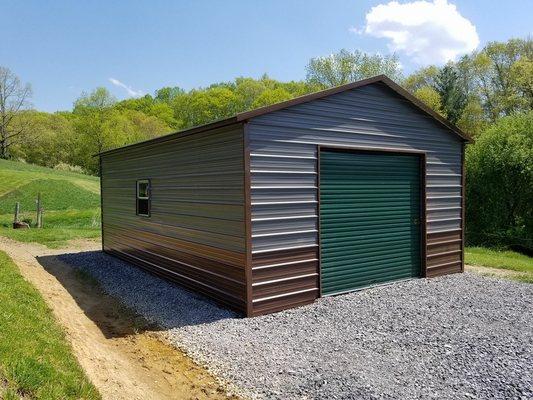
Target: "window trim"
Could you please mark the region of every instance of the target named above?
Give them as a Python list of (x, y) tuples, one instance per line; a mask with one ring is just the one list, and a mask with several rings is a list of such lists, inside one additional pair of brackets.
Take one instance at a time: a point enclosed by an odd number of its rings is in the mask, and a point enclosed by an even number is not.
[[(145, 179), (140, 179), (136, 180), (136, 200), (135, 198), (136, 206), (136, 215), (143, 217), (150, 217), (151, 215), (151, 179), (147, 178), (143, 178)], [(147, 200), (148, 202), (148, 212), (147, 214), (143, 214), (139, 212), (139, 200)], [(147, 196), (145, 197), (140, 197), (139, 194), (139, 184), (142, 183), (147, 183)]]

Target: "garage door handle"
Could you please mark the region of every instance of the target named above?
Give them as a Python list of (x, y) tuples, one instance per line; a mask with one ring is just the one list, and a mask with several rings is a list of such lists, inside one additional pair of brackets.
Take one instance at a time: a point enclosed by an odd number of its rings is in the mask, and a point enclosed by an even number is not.
[(418, 218), (413, 218), (413, 224), (415, 225), (419, 225), (420, 223), (420, 219)]

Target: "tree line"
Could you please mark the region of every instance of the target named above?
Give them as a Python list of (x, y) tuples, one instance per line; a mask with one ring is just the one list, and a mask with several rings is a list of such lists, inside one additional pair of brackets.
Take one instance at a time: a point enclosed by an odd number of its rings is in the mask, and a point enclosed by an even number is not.
[(360, 51), (342, 50), (332, 55), (310, 59), (306, 69), (306, 79), (301, 81), (281, 82), (264, 75), (258, 79), (243, 77), (188, 91), (178, 87), (163, 87), (151, 95), (118, 101), (104, 87), (83, 94), (74, 102), (72, 110), (53, 113), (41, 112), (30, 108), (31, 86), (22, 84), (11, 70), (0, 67), (0, 158), (12, 158), (49, 167), (98, 174), (98, 162), (92, 155), (105, 150), (225, 118), (240, 112), (286, 100), (323, 89), (381, 74), (385, 74), (411, 92), (430, 107), (476, 139), (467, 151), (467, 232), (470, 242), (480, 244), (511, 244), (533, 249), (533, 213), (531, 205), (533, 182), (533, 39), (528, 38), (489, 43), (482, 49), (442, 66), (430, 65), (404, 77), (397, 55), (370, 55)]

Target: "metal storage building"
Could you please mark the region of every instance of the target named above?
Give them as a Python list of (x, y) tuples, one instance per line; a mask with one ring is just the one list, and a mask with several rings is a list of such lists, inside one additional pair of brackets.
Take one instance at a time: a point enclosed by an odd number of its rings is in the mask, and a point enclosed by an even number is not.
[(101, 173), (103, 250), (217, 300), (251, 317), (309, 303), (321, 296), (336, 294), (391, 281), (461, 272), (464, 266), (464, 147), (470, 138), (385, 76), (378, 76), (248, 112), (210, 124), (109, 151), (100, 154)]

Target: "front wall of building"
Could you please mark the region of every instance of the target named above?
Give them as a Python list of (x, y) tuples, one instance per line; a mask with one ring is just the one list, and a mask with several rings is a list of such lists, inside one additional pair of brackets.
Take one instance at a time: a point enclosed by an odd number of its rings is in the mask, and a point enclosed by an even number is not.
[(426, 179), (427, 253), (425, 276), (431, 276), (462, 271), (462, 158), (463, 144), (460, 138), (382, 83), (376, 83), (250, 119), (248, 126), (251, 178), (252, 254), (252, 293), (254, 315), (311, 302), (319, 295), (318, 175), (317, 166), (318, 146), (421, 151), (426, 153)]

